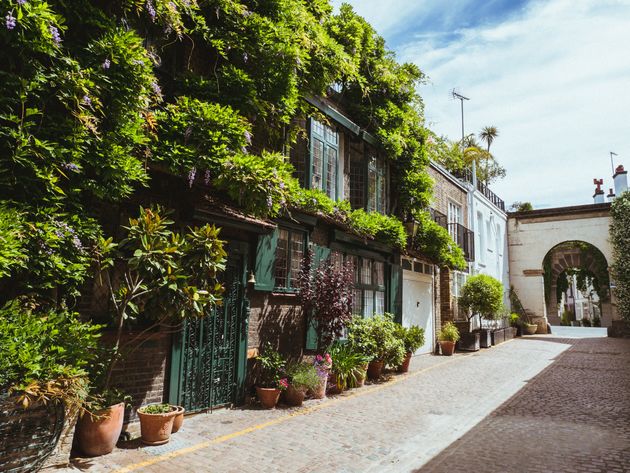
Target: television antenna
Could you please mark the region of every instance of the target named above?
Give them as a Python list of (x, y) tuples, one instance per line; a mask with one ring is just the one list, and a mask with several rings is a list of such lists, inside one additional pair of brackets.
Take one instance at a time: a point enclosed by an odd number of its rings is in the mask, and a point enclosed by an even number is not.
[(613, 160), (613, 156), (618, 156), (617, 153), (611, 151), (609, 152), (610, 154), (611, 164), (613, 175), (615, 174), (615, 169)]

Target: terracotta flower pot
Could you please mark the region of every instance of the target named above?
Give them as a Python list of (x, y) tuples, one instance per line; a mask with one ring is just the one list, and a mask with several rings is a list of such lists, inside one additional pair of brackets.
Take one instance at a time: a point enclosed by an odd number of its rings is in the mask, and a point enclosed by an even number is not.
[(382, 372), (384, 367), (384, 362), (375, 360), (369, 363), (367, 372), (367, 376), (371, 379), (375, 380), (380, 378)]
[(302, 388), (297, 388), (290, 384), (285, 392), (285, 400), (288, 405), (293, 406), (302, 406), (306, 393), (306, 389)]
[(446, 356), (449, 356), (453, 355), (455, 347), (455, 342), (451, 341), (441, 341), (439, 342), (442, 354)]
[(88, 456), (98, 456), (108, 454), (114, 449), (122, 430), (124, 415), (124, 409), (125, 405), (121, 402), (106, 409), (95, 413), (97, 417), (93, 417), (88, 413), (84, 414), (77, 423), (76, 434), (81, 451)]
[(174, 420), (179, 411), (173, 406), (172, 412), (154, 414), (150, 414), (143, 412), (140, 410), (137, 411), (140, 421), (141, 429), (141, 441), (146, 445), (161, 445), (169, 442)]
[(315, 399), (321, 399), (325, 398), (328, 381), (328, 372), (324, 372), (320, 377), (320, 382), (319, 386), (311, 391), (311, 397)]
[(179, 431), (183, 424), (184, 420), (184, 418), (185, 408), (181, 406), (173, 406), (177, 408), (177, 413), (175, 416), (173, 424), (172, 433), (177, 433), (175, 432)]
[(265, 408), (270, 409), (275, 407), (281, 394), (281, 390), (276, 388), (265, 388), (256, 386), (256, 389), (258, 398), (261, 404)]
[(411, 352), (407, 352), (409, 353), (406, 353), (405, 357), (402, 363), (398, 368), (398, 372), (405, 373), (409, 371), (410, 362), (413, 354)]

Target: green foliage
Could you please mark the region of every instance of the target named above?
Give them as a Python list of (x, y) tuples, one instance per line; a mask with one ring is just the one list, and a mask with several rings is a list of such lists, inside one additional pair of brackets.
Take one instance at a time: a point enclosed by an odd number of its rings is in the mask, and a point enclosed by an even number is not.
[(446, 341), (457, 342), (460, 338), (460, 334), (458, 328), (451, 322), (447, 322), (438, 332), (437, 336), (439, 341)]
[(396, 337), (403, 341), (404, 347), (406, 353), (413, 353), (425, 344), (425, 332), (423, 328), (417, 326), (405, 327), (401, 326), (403, 325), (398, 324), (396, 328)]
[(511, 313), (509, 317), (509, 320), (510, 326), (514, 327), (518, 327), (521, 323), (521, 319), (518, 313)]
[(176, 408), (167, 403), (165, 404), (152, 404), (138, 408), (139, 412), (146, 414), (164, 414), (172, 412)]
[(610, 228), (610, 238), (613, 249), (613, 263), (611, 268), (615, 283), (615, 294), (617, 301), (617, 308), (621, 317), (630, 322), (630, 192), (626, 191), (615, 199), (611, 207), (611, 216), (612, 220)]
[(348, 342), (355, 350), (369, 358), (370, 361), (382, 361), (391, 366), (399, 366), (402, 362), (406, 353), (403, 341), (396, 336), (398, 324), (394, 323), (392, 314), (386, 314), (384, 315), (378, 315), (368, 318), (355, 317), (348, 326)]
[(592, 326), (591, 322), (588, 318), (584, 318), (580, 320), (582, 327), (590, 327)]
[(378, 240), (402, 249), (406, 248), (407, 234), (400, 220), (395, 217), (381, 214), (377, 212), (367, 212), (362, 209), (358, 209), (349, 214), (349, 218), (350, 226), (357, 231), (362, 234), (372, 235)]
[(533, 205), (529, 202), (524, 201), (524, 202), (519, 201), (515, 201), (510, 207), (510, 210), (514, 212), (519, 212), (532, 211), (533, 209)]
[(24, 395), (23, 401), (26, 406), (37, 399), (60, 400), (75, 402), (82, 400), (85, 396), (86, 369), (97, 355), (96, 350), (99, 327), (82, 321), (78, 318), (78, 314), (63, 310), (50, 309), (39, 307), (27, 300), (14, 300), (0, 308), (0, 392), (15, 391)]
[(601, 327), (601, 321), (600, 317), (594, 317), (592, 321), (592, 326), (595, 327)]
[(492, 320), (497, 318), (500, 314), (503, 308), (503, 294), (504, 290), (501, 282), (491, 276), (483, 274), (479, 274), (474, 276), (469, 277), (462, 288), (462, 294), (459, 300), (462, 308), (469, 310), (474, 314), (478, 314), (485, 319)]
[(357, 346), (347, 343), (336, 341), (329, 350), (333, 363), (331, 374), (338, 388), (342, 391), (349, 388), (358, 386), (360, 380), (365, 378), (366, 372), (366, 366), (370, 360), (370, 357), (365, 355)]
[(0, 205), (0, 279), (8, 276), (17, 269), (24, 268), (28, 257), (25, 248), (25, 241), (27, 237), (27, 232), (25, 231), (22, 214), (15, 209)]
[(258, 384), (260, 387), (273, 388), (279, 388), (279, 383), (284, 374), (286, 363), (285, 359), (268, 343), (267, 343), (261, 352), (256, 358), (260, 369), (260, 374)]
[(415, 219), (418, 223), (418, 230), (412, 242), (413, 248), (425, 255), (440, 265), (452, 269), (464, 270), (467, 266), (463, 251), (455, 242), (447, 230), (434, 221), (431, 217), (428, 212), (423, 211), (415, 212)]
[(318, 387), (320, 383), (320, 378), (314, 365), (310, 363), (301, 362), (288, 366), (287, 371), (290, 384), (296, 389), (301, 390), (312, 390)]

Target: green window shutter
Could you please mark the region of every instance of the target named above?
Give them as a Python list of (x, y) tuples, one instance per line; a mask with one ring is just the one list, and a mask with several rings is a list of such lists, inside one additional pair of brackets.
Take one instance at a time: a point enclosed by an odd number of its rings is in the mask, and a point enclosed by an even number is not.
[(396, 264), (390, 264), (389, 299), (389, 311), (395, 316), (395, 320), (400, 323), (402, 322), (402, 269), (400, 265)]
[[(308, 314), (307, 320), (306, 343), (306, 350), (317, 350), (317, 328), (316, 321), (313, 319), (312, 314)], [(322, 261), (326, 260), (330, 255), (330, 248), (313, 245), (313, 268), (316, 269)]]
[(272, 291), (275, 285), (274, 269), (275, 257), (278, 239), (278, 229), (276, 228), (272, 233), (259, 236), (256, 254), (255, 275), (256, 281), (254, 288), (261, 291)]

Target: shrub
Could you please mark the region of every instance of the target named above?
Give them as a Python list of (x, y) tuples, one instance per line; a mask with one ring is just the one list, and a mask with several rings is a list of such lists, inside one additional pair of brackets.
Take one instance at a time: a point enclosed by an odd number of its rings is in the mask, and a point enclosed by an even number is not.
[(481, 274), (469, 277), (462, 289), (462, 294), (459, 300), (462, 308), (469, 310), (474, 314), (478, 314), (485, 319), (492, 320), (499, 316), (503, 307), (503, 295), (504, 289), (502, 283), (489, 275)]
[(592, 323), (593, 327), (601, 327), (601, 321), (600, 317), (594, 317)]
[(97, 355), (98, 330), (102, 327), (81, 321), (76, 313), (61, 309), (48, 309), (37, 306), (28, 301), (13, 300), (0, 309), (0, 393), (14, 391), (21, 394), (21, 401), (25, 407), (37, 400), (65, 401), (71, 403), (79, 403), (86, 397), (87, 375), (87, 368)]
[(591, 327), (592, 325), (591, 320), (587, 318), (583, 318), (582, 320), (581, 318), (581, 325), (584, 327)]
[(172, 412), (174, 410), (174, 406), (169, 405), (171, 404), (165, 403), (167, 404), (151, 404), (140, 408), (139, 411), (146, 414), (163, 414)]
[(452, 322), (447, 322), (439, 331), (437, 336), (439, 341), (448, 341), (457, 342), (460, 338), (459, 330), (457, 328)]
[(575, 319), (573, 313), (569, 310), (564, 310), (561, 316), (561, 325), (564, 326), (569, 326), (571, 325), (571, 321)]
[(317, 388), (320, 383), (320, 377), (315, 366), (313, 364), (301, 362), (291, 365), (287, 368), (287, 375), (290, 383), (295, 389), (302, 390), (311, 390)]
[(617, 299), (617, 306), (620, 316), (627, 321), (630, 321), (630, 224), (630, 191), (626, 191), (613, 201), (611, 208), (611, 214), (612, 222), (610, 228), (610, 238), (613, 248), (613, 263), (611, 268), (615, 283), (614, 293)]
[(518, 327), (521, 323), (521, 320), (519, 314), (515, 313), (511, 313), (509, 317), (509, 320), (510, 326), (514, 327)]
[(406, 353), (403, 341), (396, 337), (397, 325), (393, 320), (393, 316), (389, 313), (384, 315), (376, 315), (370, 318), (354, 317), (348, 327), (348, 341), (352, 347), (369, 358), (372, 361), (382, 361), (388, 365), (393, 366), (399, 366), (404, 359)]
[(412, 326), (408, 328), (403, 327), (400, 323), (397, 327), (396, 334), (397, 338), (403, 341), (404, 347), (406, 353), (413, 353), (423, 346), (425, 342), (425, 333), (424, 329), (417, 326)]

